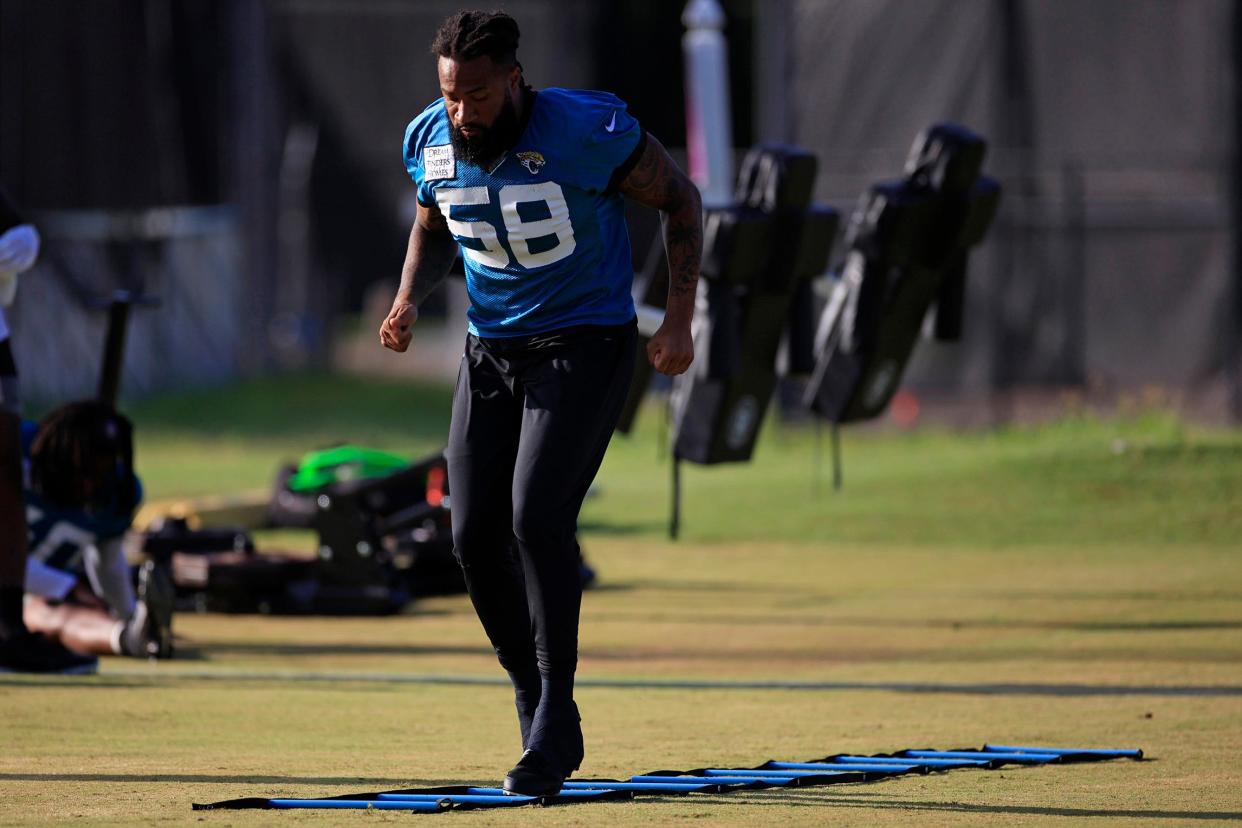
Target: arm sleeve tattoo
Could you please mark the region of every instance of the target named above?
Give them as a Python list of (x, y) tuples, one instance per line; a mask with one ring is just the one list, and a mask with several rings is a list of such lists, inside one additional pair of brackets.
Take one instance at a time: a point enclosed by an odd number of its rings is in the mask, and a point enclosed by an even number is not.
[(661, 143), (649, 134), (642, 155), (618, 186), (619, 191), (633, 200), (661, 211), (663, 232), (670, 270), (669, 313), (683, 314), (687, 323), (692, 313), (701, 260), (703, 232), (701, 198), (696, 187), (677, 166)]
[(443, 216), (435, 206), (425, 207), (420, 205), (417, 217), (412, 227), (400, 284), (397, 295), (399, 301), (403, 300), (418, 307), (446, 277), (457, 253), (457, 245), (450, 233)]

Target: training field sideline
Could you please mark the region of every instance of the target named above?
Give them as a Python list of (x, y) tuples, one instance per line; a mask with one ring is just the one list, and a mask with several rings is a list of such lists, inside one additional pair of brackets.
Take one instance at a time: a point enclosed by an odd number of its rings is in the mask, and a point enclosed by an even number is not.
[[(157, 665), (105, 658), (95, 677), (0, 677), (0, 825), (83, 819), (91, 823), (321, 824), (419, 819), (490, 824), (823, 824), (865, 825), (948, 824), (1216, 824), (1242, 816), (1242, 432), (1195, 429), (1159, 413), (1106, 422), (1077, 417), (1049, 426), (972, 433), (845, 431), (845, 489), (832, 493), (825, 459), (816, 491), (813, 429), (769, 425), (752, 465), (687, 470), (683, 540), (665, 540), (669, 466), (658, 460), (657, 412), (651, 409), (634, 437), (615, 439), (584, 517), (583, 546), (601, 580), (584, 598), (580, 675), (588, 753), (579, 776), (625, 776), (661, 768), (755, 765), (765, 760), (1001, 743), (1143, 748), (1152, 761), (934, 774), (862, 785), (457, 814), (190, 812), (190, 804), (244, 796), (304, 797), (437, 784), (496, 783), (517, 755), (518, 735), (495, 658), (464, 595), (422, 600), (400, 618), (340, 619), (178, 615), (178, 659)], [(151, 499), (267, 488), (278, 463), (326, 442), (346, 440), (416, 454), (438, 448), (447, 424), (448, 388), (299, 376), (222, 392), (180, 395), (129, 406), (136, 422), (137, 464)], [(306, 539), (284, 533), (260, 537), (260, 545), (305, 545)]]

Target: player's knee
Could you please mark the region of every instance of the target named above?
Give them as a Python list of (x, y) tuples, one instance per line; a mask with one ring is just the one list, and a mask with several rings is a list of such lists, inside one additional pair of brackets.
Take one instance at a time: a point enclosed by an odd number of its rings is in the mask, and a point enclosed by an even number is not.
[(530, 543), (536, 541), (546, 534), (547, 528), (547, 518), (545, 514), (541, 514), (539, 510), (523, 504), (515, 503), (515, 508), (513, 522), (513, 532), (519, 543)]
[(508, 542), (508, 538), (499, 537), (493, 522), (479, 519), (460, 518), (455, 511), (452, 530), (454, 548), (452, 553), (463, 568), (482, 563), (497, 554), (497, 547)]
[(558, 510), (550, 508), (535, 496), (520, 503), (515, 502), (513, 532), (519, 543), (538, 548), (557, 548), (563, 546), (567, 538), (572, 540), (574, 536), (573, 520), (567, 522), (564, 515)]

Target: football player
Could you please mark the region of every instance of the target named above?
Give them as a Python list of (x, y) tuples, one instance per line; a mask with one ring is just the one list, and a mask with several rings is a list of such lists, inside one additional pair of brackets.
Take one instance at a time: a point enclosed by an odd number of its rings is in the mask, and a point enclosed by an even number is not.
[(581, 502), (597, 472), (627, 393), (637, 349), (630, 248), (623, 213), (623, 196), (661, 211), (671, 273), (665, 322), (649, 341), (646, 356), (658, 371), (672, 376), (686, 371), (693, 358), (691, 322), (701, 255), (702, 219), (699, 193), (655, 137), (646, 133), (621, 100), (606, 92), (530, 87), (517, 60), (519, 25), (508, 14), (466, 11), (445, 19), (432, 44), (442, 96), (424, 109), (407, 127), (403, 147), (405, 167), (417, 187), (418, 208), (396, 297), (379, 333), (384, 347), (406, 351), (419, 304), (442, 280), (460, 250), (470, 302), (467, 337), (454, 400), (447, 456), (455, 549), (476, 612), (514, 686), (524, 753), (503, 780), (506, 791), (535, 795), (555, 792), (583, 758), (582, 729), (573, 694), (581, 597), (576, 529)]
[(171, 621), (174, 599), (173, 587), (166, 568), (149, 561), (139, 568), (137, 596), (122, 542), (141, 499), (142, 489), (132, 465), (132, 425), (106, 402), (86, 401), (66, 405), (51, 413), (35, 427), (27, 423), (24, 435), (28, 458), (26, 513), (29, 529), (29, 556), (27, 560), (25, 622), (30, 630), (57, 639), (75, 652), (166, 658), (172, 655)]

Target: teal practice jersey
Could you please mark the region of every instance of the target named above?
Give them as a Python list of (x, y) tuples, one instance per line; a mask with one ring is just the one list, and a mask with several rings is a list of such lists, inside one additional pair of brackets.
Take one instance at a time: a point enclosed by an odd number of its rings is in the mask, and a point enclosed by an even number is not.
[[(83, 555), (86, 546), (120, 539), (128, 530), (143, 496), (141, 481), (132, 473), (127, 483), (120, 480), (111, 503), (96, 510), (66, 509), (46, 501), (37, 493), (25, 486), (24, 496), (28, 526), (28, 554), (47, 566), (74, 574), (82, 574)], [(25, 420), (22, 424), (22, 443), (24, 459), (28, 460), (30, 449), (37, 431), (37, 424)]]
[(485, 338), (523, 336), (583, 325), (621, 325), (634, 318), (631, 257), (622, 197), (612, 188), (614, 174), (639, 150), (643, 130), (618, 98), (608, 93), (551, 88), (535, 93), (528, 119), (518, 142), (490, 171), (456, 157), (450, 139), (450, 124), (442, 98), (431, 104), (407, 127), (403, 149), (406, 169), (418, 187), (418, 201), (424, 206), (437, 205), (461, 248), (471, 306), (468, 313), (470, 332)]

